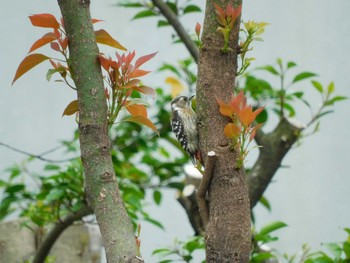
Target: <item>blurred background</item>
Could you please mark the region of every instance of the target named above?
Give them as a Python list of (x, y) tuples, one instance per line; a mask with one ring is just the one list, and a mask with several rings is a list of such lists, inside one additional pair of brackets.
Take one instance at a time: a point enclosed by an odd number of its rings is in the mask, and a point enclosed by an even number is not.
[[(265, 195), (272, 207), (271, 213), (259, 205), (255, 209), (256, 222), (258, 227), (275, 220), (285, 221), (289, 226), (278, 233), (280, 238), (273, 246), (284, 252), (294, 253), (300, 250), (303, 243), (307, 243), (316, 249), (323, 243), (342, 240), (345, 236), (344, 227), (350, 227), (350, 175), (348, 166), (350, 141), (347, 131), (350, 127), (349, 115), (350, 103), (346, 101), (335, 105), (334, 113), (322, 119), (319, 132), (302, 140), (302, 144), (290, 151), (283, 162), (284, 168), (279, 169)], [(39, 0), (26, 2), (14, 0), (4, 2), (0, 11), (1, 23), (0, 64), (0, 142), (30, 153), (39, 154), (57, 146), (60, 140), (70, 140), (77, 126), (74, 117), (61, 117), (64, 109), (68, 103), (76, 98), (76, 93), (61, 83), (47, 82), (46, 77), (47, 64), (43, 63), (11, 85), (16, 69), (29, 50), (32, 43), (46, 33), (45, 29), (31, 27), (28, 15), (43, 13), (51, 13), (60, 18), (59, 8), (56, 1)], [(337, 94), (350, 97), (350, 64), (348, 47), (350, 42), (350, 20), (348, 14), (350, 7), (350, 2), (346, 0), (338, 0), (331, 3), (325, 0), (290, 1), (266, 0), (250, 0), (243, 3), (243, 20), (264, 21), (270, 23), (262, 37), (265, 41), (255, 43), (250, 56), (257, 58), (250, 68), (273, 63), (280, 57), (285, 61), (295, 61), (299, 67), (294, 71), (312, 71), (319, 75), (318, 81), (326, 85), (334, 80)], [(155, 70), (164, 62), (173, 63), (188, 56), (187, 51), (180, 45), (172, 44), (171, 35), (175, 34), (170, 27), (156, 29), (156, 20), (151, 18), (131, 21), (136, 11), (115, 6), (117, 0), (101, 0), (91, 2), (91, 17), (106, 20), (95, 27), (105, 29), (131, 51), (136, 50), (138, 56), (158, 51), (156, 58), (146, 64), (144, 69)], [(149, 205), (146, 210), (164, 224), (165, 230), (161, 230), (147, 223), (143, 223), (141, 235), (142, 244), (141, 249), (146, 262), (152, 262), (150, 256), (153, 250), (158, 247), (171, 246), (176, 238), (182, 239), (193, 234), (185, 212), (175, 199), (175, 191), (165, 191), (161, 206)], [(3, 171), (15, 163), (20, 163), (26, 156), (0, 145), (0, 178), (3, 178)], [(164, 87), (164, 92), (169, 92), (169, 87), (164, 82), (166, 75), (154, 72), (142, 80), (150, 87)], [(194, 32), (195, 22), (203, 23), (203, 15), (195, 13), (183, 19), (184, 27)], [(309, 112), (299, 111), (296, 118), (299, 122), (306, 122), (310, 117)], [(311, 91), (308, 98), (316, 107), (320, 100)], [(253, 151), (247, 164), (252, 164), (257, 155), (257, 151)], [(53, 159), (63, 159), (62, 153), (58, 152), (49, 156)], [(29, 167), (34, 171), (43, 165), (37, 161)], [(203, 1), (194, 1), (204, 9)], [(170, 110), (169, 105), (164, 106)]]

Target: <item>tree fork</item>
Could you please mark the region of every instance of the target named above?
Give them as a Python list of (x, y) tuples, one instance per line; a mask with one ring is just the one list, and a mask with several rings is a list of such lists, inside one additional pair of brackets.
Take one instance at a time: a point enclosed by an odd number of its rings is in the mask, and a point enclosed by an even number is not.
[(90, 0), (58, 0), (64, 22), (65, 28), (69, 42), (69, 50), (70, 54), (69, 65), (78, 93), (79, 115), (79, 125), (81, 156), (84, 168), (87, 199), (96, 216), (103, 239), (108, 263), (133, 262), (144, 262), (138, 257), (133, 227), (119, 192), (110, 152), (110, 141), (108, 135), (107, 108), (104, 91), (103, 79), (98, 58), (98, 48), (96, 42), (89, 9)]
[[(209, 188), (209, 219), (206, 229), (205, 239), (206, 243), (206, 259), (208, 263), (215, 262), (249, 262), (251, 246), (251, 237), (250, 206), (248, 190), (243, 169), (237, 169), (235, 165), (237, 154), (232, 149), (230, 140), (225, 137), (223, 133), (224, 126), (228, 123), (228, 119), (221, 115), (215, 97), (219, 98), (226, 102), (231, 96), (233, 91), (237, 65), (237, 51), (240, 20), (238, 18), (230, 35), (229, 42), (229, 50), (224, 53), (220, 50), (224, 47), (224, 38), (217, 30), (218, 26), (212, 0), (207, 0), (202, 38), (203, 48), (199, 51), (197, 98), (197, 111), (200, 148), (202, 152), (215, 151), (217, 156), (212, 179)], [(234, 8), (241, 4), (240, 0), (221, 0), (215, 2), (224, 8), (230, 3)]]

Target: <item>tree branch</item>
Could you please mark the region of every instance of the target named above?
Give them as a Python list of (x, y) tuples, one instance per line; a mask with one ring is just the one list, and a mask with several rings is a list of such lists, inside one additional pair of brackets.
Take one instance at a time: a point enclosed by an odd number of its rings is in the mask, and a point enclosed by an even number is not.
[(198, 48), (195, 43), (189, 36), (184, 28), (178, 18), (174, 13), (169, 7), (168, 5), (161, 0), (152, 0), (153, 4), (158, 8), (163, 15), (172, 26), (177, 33), (180, 39), (181, 39), (191, 55), (196, 62), (198, 61)]
[(204, 230), (209, 220), (209, 210), (207, 205), (206, 196), (211, 180), (214, 168), (216, 157), (216, 155), (214, 151), (209, 151), (211, 152), (208, 152), (206, 161), (205, 165), (205, 169), (203, 177), (198, 188), (197, 195), (197, 199), (199, 211), (200, 213), (204, 228)]
[(251, 171), (247, 176), (248, 186), (249, 184), (249, 190), (251, 209), (255, 206), (262, 196), (272, 179), (274, 175), (280, 166), (283, 159), (292, 146), (297, 140), (301, 132), (302, 128), (293, 126), (287, 120), (283, 118), (272, 132), (268, 134), (259, 133), (258, 140), (260, 146), (260, 153), (258, 158)]
[(57, 240), (66, 228), (73, 224), (76, 221), (80, 220), (85, 216), (89, 215), (93, 213), (92, 209), (86, 205), (85, 205), (76, 212), (68, 215), (64, 220), (56, 224), (52, 230), (51, 230), (42, 243), (37, 251), (32, 263), (43, 263), (45, 260), (51, 249)]

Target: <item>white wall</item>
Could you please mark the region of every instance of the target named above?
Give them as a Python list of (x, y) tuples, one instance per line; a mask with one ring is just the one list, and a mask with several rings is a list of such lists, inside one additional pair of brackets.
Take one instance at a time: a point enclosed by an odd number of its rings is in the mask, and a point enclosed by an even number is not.
[[(346, 236), (341, 229), (349, 226), (350, 210), (349, 199), (350, 179), (348, 168), (350, 142), (347, 132), (350, 127), (348, 114), (350, 109), (348, 101), (335, 106), (335, 113), (326, 117), (322, 121), (320, 132), (303, 140), (303, 144), (290, 152), (282, 164), (291, 166), (287, 169), (280, 169), (276, 175), (266, 194), (272, 205), (273, 210), (270, 214), (260, 207), (256, 209), (258, 226), (274, 220), (283, 220), (290, 226), (280, 232), (281, 239), (275, 246), (287, 252), (295, 252), (299, 250), (302, 243), (306, 242), (317, 248), (321, 243), (340, 240)], [(32, 43), (44, 34), (47, 30), (32, 27), (28, 19), (29, 15), (39, 13), (52, 13), (59, 16), (59, 9), (56, 2), (47, 0), (25, 1), (14, 0), (4, 2), (0, 11), (0, 34), (3, 38), (0, 42), (0, 119), (2, 124), (0, 130), (0, 141), (17, 148), (37, 154), (56, 146), (59, 140), (71, 138), (76, 125), (74, 119), (70, 117), (60, 118), (66, 105), (75, 98), (74, 92), (62, 84), (46, 81), (45, 76), (47, 67), (45, 63), (22, 77), (11, 88), (11, 83), (17, 66), (27, 53)], [(350, 4), (348, 0), (327, 1), (323, 0), (292, 1), (264, 0), (249, 0), (244, 3), (243, 14), (244, 18), (271, 23), (263, 36), (264, 42), (256, 44), (252, 55), (257, 59), (252, 66), (274, 63), (277, 57), (297, 62), (300, 66), (299, 70), (309, 70), (318, 73), (323, 84), (334, 80), (338, 94), (349, 96), (349, 73), (350, 67), (348, 47), (350, 40), (350, 21), (348, 15)], [(147, 65), (148, 69), (153, 69), (165, 61), (174, 61), (184, 58), (183, 48), (178, 45), (171, 47), (170, 29), (155, 30), (156, 22), (152, 19), (129, 22), (135, 11), (115, 8), (111, 6), (115, 0), (104, 1), (92, 1), (92, 16), (107, 21), (96, 26), (105, 28), (125, 46), (141, 55), (159, 51), (155, 60)], [(175, 237), (181, 239), (192, 234), (183, 211), (172, 197), (174, 193), (170, 192), (167, 196), (161, 208), (152, 208), (165, 223), (166, 231), (161, 231), (143, 223), (142, 236), (142, 247), (146, 260), (156, 246), (171, 245)], [(0, 146), (0, 172), (11, 164), (22, 161), (23, 156)], [(163, 85), (163, 76), (154, 74), (147, 79), (148, 84)], [(196, 21), (202, 22), (202, 17), (197, 15), (186, 20), (186, 28), (193, 29)], [(308, 113), (301, 108), (298, 117), (303, 121), (307, 120)], [(309, 96), (315, 106), (318, 102), (318, 97), (310, 92)], [(176, 214), (180, 217), (175, 221)], [(313, 88), (306, 86), (305, 90)]]

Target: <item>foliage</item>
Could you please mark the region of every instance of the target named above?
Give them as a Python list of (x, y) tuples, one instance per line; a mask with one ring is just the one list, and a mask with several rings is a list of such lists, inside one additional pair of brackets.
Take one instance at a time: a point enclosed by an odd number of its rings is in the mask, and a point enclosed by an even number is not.
[(268, 23), (264, 22), (259, 22), (259, 23), (252, 20), (243, 23), (244, 27), (240, 29), (244, 37), (244, 40), (241, 40), (239, 44), (239, 57), (241, 62), (241, 66), (239, 70), (237, 72), (237, 76), (242, 75), (247, 69), (255, 58), (247, 58), (246, 55), (248, 51), (252, 50), (251, 44), (255, 41), (262, 41), (262, 39), (259, 35), (263, 34)]
[[(121, 109), (125, 109), (132, 115), (123, 120), (144, 125), (156, 131), (158, 131), (147, 115), (146, 103), (139, 98), (136, 100), (131, 99), (132, 92), (137, 92), (149, 95), (155, 95), (154, 89), (141, 84), (140, 78), (150, 72), (140, 69), (142, 65), (154, 57), (156, 53), (143, 56), (137, 59), (134, 65), (132, 61), (135, 57), (135, 51), (129, 53), (120, 55), (116, 53), (116, 60), (99, 53), (99, 60), (102, 68), (106, 73), (105, 79), (108, 85), (105, 89), (105, 93), (108, 107), (108, 121), (110, 125), (114, 124)], [(74, 74), (69, 63), (68, 41), (62, 19), (60, 24), (57, 19), (51, 14), (37, 14), (29, 17), (33, 26), (49, 28), (53, 31), (47, 33), (33, 44), (24, 60), (20, 64), (13, 80), (13, 83), (28, 71), (44, 61), (49, 60), (53, 68), (48, 70), (46, 77), (49, 81), (54, 73), (59, 73), (62, 79), (61, 80), (74, 90), (77, 89), (71, 83), (74, 78)], [(95, 30), (96, 42), (102, 44), (121, 50), (127, 49), (123, 46), (106, 31), (103, 29)], [(38, 53), (31, 53), (35, 50), (49, 44), (52, 50), (59, 53), (63, 58), (57, 59)], [(68, 104), (62, 115), (72, 115), (79, 111), (78, 101), (74, 100)], [(92, 19), (92, 23), (96, 23), (103, 20)]]
[(224, 9), (214, 2), (213, 2), (215, 9), (216, 16), (219, 26), (217, 30), (218, 31), (223, 34), (224, 40), (224, 45), (221, 50), (221, 51), (225, 53), (232, 49), (229, 48), (229, 42), (230, 34), (233, 29), (234, 24), (239, 16), (241, 15), (242, 5), (237, 6), (239, 7), (233, 8), (232, 5), (228, 4), (225, 9)]
[[(347, 99), (346, 97), (342, 96), (334, 95), (335, 89), (334, 83), (332, 81), (326, 88), (319, 82), (313, 79), (317, 76), (317, 74), (309, 71), (304, 71), (297, 74), (287, 83), (287, 77), (291, 69), (298, 65), (294, 62), (290, 61), (286, 63), (283, 63), (282, 59), (277, 59), (277, 67), (274, 65), (268, 65), (257, 68), (257, 70), (266, 72), (279, 79), (279, 82), (276, 88), (271, 83), (264, 79), (256, 77), (252, 74), (247, 74), (244, 79), (244, 86), (238, 88), (243, 91), (253, 100), (256, 105), (262, 105), (266, 104), (265, 109), (256, 120), (260, 123), (267, 122), (269, 109), (271, 110), (279, 116), (279, 118), (288, 118), (295, 117), (296, 113), (296, 109), (301, 107), (296, 107), (298, 101), (302, 103), (310, 110), (311, 119), (304, 125), (304, 128), (308, 127), (316, 122), (315, 132), (319, 126), (319, 119), (324, 116), (334, 111), (329, 109), (337, 102)], [(305, 93), (310, 91), (306, 89), (305, 84), (300, 85), (303, 81), (311, 79), (311, 86), (320, 94), (321, 100), (321, 105), (315, 112), (310, 103), (309, 100), (305, 99)]]
[(251, 105), (247, 105), (247, 100), (242, 91), (237, 95), (232, 95), (231, 99), (228, 104), (216, 97), (216, 99), (220, 107), (220, 113), (225, 116), (229, 117), (231, 121), (224, 128), (224, 133), (227, 138), (232, 139), (234, 149), (236, 149), (239, 153), (236, 162), (236, 166), (239, 168), (243, 167), (244, 161), (249, 152), (249, 144), (253, 139), (255, 137), (256, 131), (262, 124), (258, 124), (253, 127), (253, 123), (261, 111), (262, 112), (263, 108), (258, 108), (254, 112)]
[[(192, 237), (185, 241), (183, 241), (175, 240), (174, 245), (174, 247), (166, 248), (160, 248), (153, 251), (152, 255), (158, 255), (162, 260), (157, 263), (180, 262), (178, 261), (185, 262), (191, 262), (195, 259), (193, 253), (199, 250), (204, 250), (204, 240), (202, 236), (195, 236), (197, 237)], [(205, 263), (205, 259), (200, 262)]]

